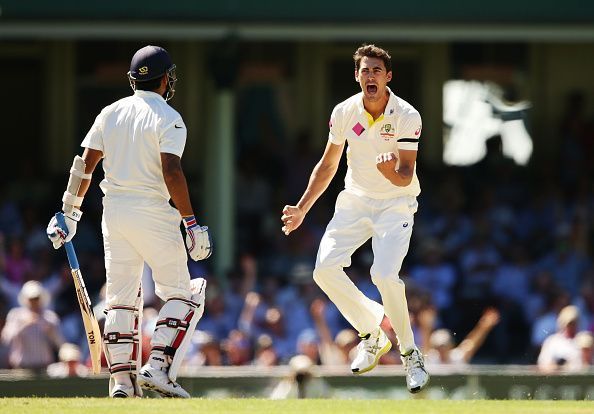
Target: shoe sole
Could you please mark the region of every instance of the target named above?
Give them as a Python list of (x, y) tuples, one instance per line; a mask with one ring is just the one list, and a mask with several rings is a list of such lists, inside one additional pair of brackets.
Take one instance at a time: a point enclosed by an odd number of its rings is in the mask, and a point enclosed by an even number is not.
[(390, 351), (392, 347), (392, 343), (388, 339), (388, 341), (384, 347), (379, 351), (374, 360), (373, 364), (362, 370), (356, 369), (352, 369), (352, 373), (356, 375), (360, 375), (368, 372), (375, 368), (379, 362), (380, 358), (385, 354)]
[(412, 388), (413, 389), (409, 389), (409, 392), (413, 394), (419, 393), (421, 391), (428, 385), (430, 381), (430, 377), (429, 377), (426, 383), (421, 386)]
[(150, 382), (145, 378), (140, 377), (138, 380), (138, 383), (141, 388), (149, 390), (156, 392), (162, 396), (166, 398), (189, 398), (191, 397), (179, 394), (164, 390), (161, 388), (155, 385)]

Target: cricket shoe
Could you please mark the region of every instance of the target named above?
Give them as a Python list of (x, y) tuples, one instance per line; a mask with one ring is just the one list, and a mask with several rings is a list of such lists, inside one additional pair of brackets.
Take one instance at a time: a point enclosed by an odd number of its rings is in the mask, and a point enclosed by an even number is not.
[(428, 383), (430, 378), (424, 366), (424, 358), (421, 352), (415, 347), (406, 354), (401, 355), (401, 359), (403, 363), (406, 373), (406, 382), (408, 390), (412, 393), (416, 393), (422, 390)]
[(377, 366), (379, 359), (391, 349), (392, 345), (391, 341), (387, 337), (385, 333), (379, 327), (375, 332), (364, 335), (359, 335), (361, 341), (357, 346), (357, 354), (351, 365), (351, 369), (354, 374), (362, 374), (371, 370)]
[(134, 387), (122, 384), (117, 384), (111, 389), (110, 396), (112, 398), (130, 398), (135, 397)]
[(190, 394), (186, 391), (177, 383), (169, 379), (167, 372), (153, 367), (149, 364), (145, 364), (141, 369), (138, 376), (138, 383), (141, 388), (155, 391), (164, 397), (173, 398), (190, 398)]

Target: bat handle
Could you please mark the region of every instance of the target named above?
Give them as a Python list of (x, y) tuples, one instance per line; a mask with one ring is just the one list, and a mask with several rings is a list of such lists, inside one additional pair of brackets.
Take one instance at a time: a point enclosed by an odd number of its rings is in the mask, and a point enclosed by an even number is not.
[[(80, 269), (77, 257), (75, 251), (74, 247), (71, 241), (69, 241), (64, 244), (71, 269)], [(62, 212), (58, 212), (55, 216), (59, 226), (68, 235), (68, 229), (66, 224), (64, 215)]]

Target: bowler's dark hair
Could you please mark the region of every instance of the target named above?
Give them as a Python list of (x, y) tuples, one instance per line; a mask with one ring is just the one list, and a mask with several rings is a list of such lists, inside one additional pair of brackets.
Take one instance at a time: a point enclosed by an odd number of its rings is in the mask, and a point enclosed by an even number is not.
[(163, 76), (160, 76), (157, 78), (145, 81), (135, 81), (136, 90), (153, 91), (157, 90), (160, 87)]
[(353, 56), (356, 71), (358, 71), (360, 67), (360, 63), (363, 57), (378, 58), (383, 60), (387, 72), (390, 72), (392, 70), (391, 57), (386, 50), (372, 44), (368, 45), (364, 44), (355, 51)]

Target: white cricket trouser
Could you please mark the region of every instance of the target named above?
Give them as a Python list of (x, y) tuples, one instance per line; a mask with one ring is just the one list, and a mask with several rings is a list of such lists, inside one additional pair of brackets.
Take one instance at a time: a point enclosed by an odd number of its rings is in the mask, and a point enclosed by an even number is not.
[[(342, 191), (337, 198), (335, 212), (320, 243), (314, 274), (314, 280), (333, 302), (352, 326), (361, 334), (367, 334), (379, 327), (385, 313), (390, 320), (398, 338), (401, 352), (411, 349), (415, 345), (409, 317), (404, 283), (398, 276), (404, 258), (408, 251), (417, 204), (416, 197), (410, 196), (381, 200), (364, 197)], [(384, 306), (366, 297), (347, 276), (342, 268), (350, 266), (352, 253), (371, 237), (374, 260), (370, 272), (373, 283), (378, 287)]]
[(127, 196), (104, 197), (104, 207), (102, 225), (107, 283), (106, 298), (106, 307), (117, 305), (134, 306), (142, 275), (144, 261), (151, 267), (157, 296), (164, 300), (174, 297), (187, 299), (191, 298), (190, 282), (185, 245), (180, 230), (181, 217), (178, 211), (161, 198)]

